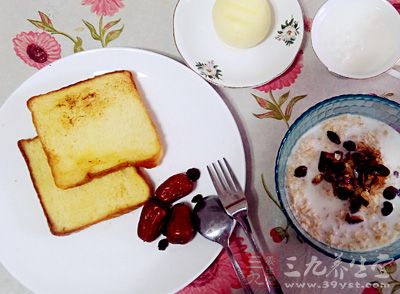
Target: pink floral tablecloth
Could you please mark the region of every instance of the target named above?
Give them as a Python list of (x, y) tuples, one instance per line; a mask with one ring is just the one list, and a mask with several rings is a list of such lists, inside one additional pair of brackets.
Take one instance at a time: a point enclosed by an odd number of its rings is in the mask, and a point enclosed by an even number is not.
[[(309, 34), (313, 17), (323, 0), (300, 0), (304, 15), (305, 35), (301, 49), (291, 67), (281, 76), (266, 84), (255, 89), (217, 89), (240, 122), (240, 127), (245, 136), (245, 144), (250, 155), (248, 164), (251, 172), (248, 176), (247, 192), (250, 196), (250, 212), (252, 224), (268, 262), (274, 270), (286, 293), (394, 293), (400, 289), (400, 275), (395, 262), (380, 266), (376, 265), (368, 266), (343, 263), (323, 255), (315, 250), (298, 238), (281, 211), (274, 192), (274, 160), (281, 140), (291, 123), (305, 110), (320, 100), (341, 94), (352, 93), (373, 93), (398, 101), (400, 97), (400, 82), (386, 74), (367, 80), (357, 80), (341, 79), (330, 74), (318, 61), (311, 47)], [(38, 0), (34, 1), (22, 0), (13, 1), (3, 0), (1, 4), (0, 75), (0, 106), (14, 89), (37, 70), (58, 59), (77, 52), (100, 47), (123, 46), (145, 48), (182, 60), (173, 42), (172, 25), (173, 12), (177, 1), (105, 0)], [(222, 252), (212, 265), (200, 276), (180, 292), (205, 294), (240, 293), (240, 286), (233, 271), (226, 253)], [(233, 239), (232, 248), (252, 285), (261, 293), (260, 265), (248, 246), (246, 241), (239, 232)], [(0, 266), (0, 293), (31, 293), (10, 276), (4, 268)], [(390, 0), (396, 9), (400, 10), (400, 0)]]

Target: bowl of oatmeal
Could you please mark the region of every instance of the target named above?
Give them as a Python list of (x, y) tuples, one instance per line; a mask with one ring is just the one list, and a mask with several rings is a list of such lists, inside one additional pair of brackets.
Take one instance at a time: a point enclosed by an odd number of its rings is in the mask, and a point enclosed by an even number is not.
[(325, 100), (312, 107), (300, 116), (289, 129), (281, 143), (276, 160), (275, 175), (276, 190), (283, 210), (297, 232), (311, 245), (328, 256), (339, 257), (344, 261), (358, 263), (370, 264), (400, 257), (400, 117), (400, 105), (394, 101), (371, 95), (344, 95)]

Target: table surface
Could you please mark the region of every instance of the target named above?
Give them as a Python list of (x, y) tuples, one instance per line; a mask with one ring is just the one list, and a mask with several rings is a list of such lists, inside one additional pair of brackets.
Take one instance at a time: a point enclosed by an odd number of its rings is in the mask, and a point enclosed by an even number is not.
[[(367, 80), (353, 80), (336, 77), (329, 73), (317, 59), (311, 47), (310, 32), (311, 21), (318, 8), (324, 1), (320, 0), (301, 0), (305, 23), (305, 33), (302, 48), (290, 69), (279, 78), (258, 89), (234, 89), (216, 88), (237, 118), (240, 127), (243, 131), (247, 151), (250, 156), (247, 163), (249, 168), (247, 190), (251, 196), (249, 201), (251, 221), (260, 243), (270, 262), (274, 263), (278, 277), (286, 293), (337, 293), (379, 293), (374, 289), (363, 289), (367, 282), (376, 281), (389, 286), (382, 292), (390, 293), (400, 287), (400, 282), (396, 282), (396, 267), (392, 265), (386, 268), (389, 273), (380, 273), (377, 267), (370, 266), (364, 267), (348, 264), (341, 264), (319, 253), (308, 245), (300, 242), (291, 228), (287, 228), (287, 220), (267, 195), (262, 180), (270, 191), (274, 191), (274, 179), (273, 172), (275, 156), (281, 140), (290, 124), (303, 112), (318, 101), (337, 95), (349, 93), (374, 93), (399, 101), (400, 87), (399, 81), (386, 74)], [(106, 44), (92, 38), (82, 19), (94, 24), (99, 23), (100, 15), (104, 14), (104, 22), (121, 19), (120, 23), (116, 25), (115, 39), (108, 43), (108, 47), (133, 47), (151, 50), (182, 61), (173, 41), (172, 26), (173, 12), (177, 1), (103, 0), (75, 0), (71, 1), (53, 0), (16, 0), (2, 2), (2, 16), (0, 20), (2, 31), (0, 38), (0, 81), (0, 105), (4, 103), (8, 96), (25, 80), (38, 70), (37, 64), (24, 55), (17, 56), (18, 46), (12, 45), (27, 36), (36, 36), (49, 28), (42, 25), (51, 23), (57, 33), (53, 34), (56, 43), (55, 48), (60, 44), (61, 56), (66, 56), (74, 53), (74, 48), (87, 50), (101, 47)], [(182, 293), (210, 293), (212, 288), (217, 293), (241, 292), (232, 274), (224, 276), (221, 267), (227, 260), (223, 253), (211, 267), (217, 274), (207, 275), (207, 272), (182, 291)], [(252, 94), (270, 100), (269, 91), (276, 98), (289, 92), (289, 99), (305, 95), (294, 107), (289, 121), (270, 118), (259, 118), (254, 115), (267, 112), (257, 103)], [(16, 294), (32, 293), (17, 281), (0, 264), (0, 292)], [(251, 250), (247, 247), (244, 255), (237, 254), (254, 286), (258, 284), (257, 276), (253, 275), (257, 266), (252, 263)], [(245, 248), (247, 242), (239, 237), (234, 242), (236, 249)], [(101, 3), (113, 3), (114, 9), (102, 9)], [(391, 0), (396, 8), (400, 8), (400, 0)], [(82, 46), (77, 45), (77, 35), (83, 40)], [(48, 58), (59, 58), (56, 53)], [(124, 29), (118, 32), (123, 23)], [(50, 34), (46, 33), (46, 38), (50, 38)], [(42, 21), (40, 23), (28, 20)], [(115, 6), (122, 3), (122, 7)], [(295, 284), (304, 282), (309, 284)]]

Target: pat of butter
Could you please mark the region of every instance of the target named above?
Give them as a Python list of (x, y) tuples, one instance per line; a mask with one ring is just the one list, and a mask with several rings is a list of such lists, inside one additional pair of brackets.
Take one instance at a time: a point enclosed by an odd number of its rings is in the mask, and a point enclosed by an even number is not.
[(243, 48), (247, 48), (254, 47), (265, 39), (271, 27), (271, 9), (267, 0), (216, 0), (213, 10), (213, 18), (214, 26), (218, 36), (226, 43), (234, 47)]

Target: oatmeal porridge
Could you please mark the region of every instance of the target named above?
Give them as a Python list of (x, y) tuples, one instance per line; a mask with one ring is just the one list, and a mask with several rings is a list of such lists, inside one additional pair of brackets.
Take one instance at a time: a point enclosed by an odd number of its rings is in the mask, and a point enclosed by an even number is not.
[(400, 188), (400, 134), (388, 125), (377, 120), (363, 116), (346, 114), (337, 116), (324, 121), (310, 129), (302, 136), (294, 147), (288, 161), (286, 180), (287, 197), (292, 211), (297, 220), (308, 233), (318, 240), (332, 247), (347, 250), (369, 250), (388, 245), (400, 237), (400, 200), (398, 188)]

